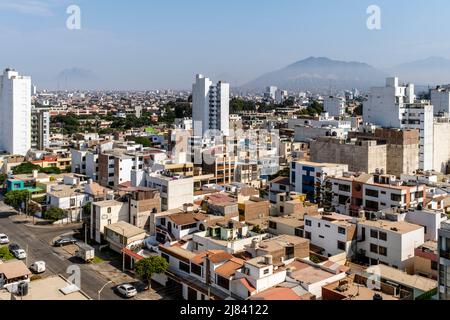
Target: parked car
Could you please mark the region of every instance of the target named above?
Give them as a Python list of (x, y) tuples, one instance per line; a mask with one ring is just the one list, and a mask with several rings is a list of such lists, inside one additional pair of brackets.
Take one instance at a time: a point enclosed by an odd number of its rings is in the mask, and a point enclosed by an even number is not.
[(37, 261), (31, 265), (29, 269), (34, 273), (38, 274), (43, 273), (46, 271), (46, 263), (43, 261)]
[(0, 234), (0, 245), (8, 244), (9, 243), (9, 239), (7, 235), (5, 234)]
[(121, 284), (123, 285), (119, 285), (116, 290), (121, 295), (127, 298), (131, 298), (137, 295), (137, 289), (133, 286), (130, 284)]
[(27, 254), (24, 249), (20, 249), (12, 251), (13, 255), (19, 260), (23, 260), (27, 258)]
[(13, 243), (9, 245), (8, 248), (11, 253), (20, 249), (21, 249), (19, 245), (14, 243)]
[(68, 245), (76, 244), (77, 242), (77, 240), (73, 238), (62, 238), (60, 239), (59, 239), (54, 242), (54, 246), (59, 247), (65, 246)]

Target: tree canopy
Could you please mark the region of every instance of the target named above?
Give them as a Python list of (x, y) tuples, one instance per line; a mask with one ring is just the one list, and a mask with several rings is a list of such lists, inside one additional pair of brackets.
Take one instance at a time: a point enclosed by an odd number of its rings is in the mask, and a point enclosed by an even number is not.
[(22, 190), (18, 191), (11, 191), (6, 194), (4, 198), (4, 203), (16, 209), (19, 209), (21, 205), (27, 201), (30, 197), (29, 191), (25, 190)]
[(141, 277), (146, 280), (150, 282), (151, 277), (155, 274), (160, 274), (166, 272), (169, 266), (168, 262), (163, 258), (159, 256), (151, 256), (151, 257), (143, 259), (136, 263), (135, 268), (136, 273)]
[(46, 220), (53, 222), (55, 222), (64, 218), (65, 218), (66, 215), (64, 210), (59, 208), (53, 207), (51, 207), (44, 213), (43, 218)]

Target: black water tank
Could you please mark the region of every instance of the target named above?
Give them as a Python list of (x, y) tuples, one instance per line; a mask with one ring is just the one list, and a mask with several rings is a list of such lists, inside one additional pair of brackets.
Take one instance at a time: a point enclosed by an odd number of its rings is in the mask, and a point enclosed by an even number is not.
[(18, 286), (17, 295), (23, 297), (28, 295), (28, 291), (29, 287), (28, 282), (22, 282), (18, 284)]
[(376, 294), (373, 296), (373, 300), (375, 301), (379, 301), (383, 300), (383, 298), (380, 294)]

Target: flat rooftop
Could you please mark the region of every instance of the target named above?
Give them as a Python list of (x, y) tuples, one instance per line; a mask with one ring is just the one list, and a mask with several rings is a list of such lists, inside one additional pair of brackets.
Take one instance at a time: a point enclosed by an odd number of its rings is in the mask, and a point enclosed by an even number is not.
[(373, 221), (367, 220), (365, 221), (360, 221), (359, 224), (363, 226), (366, 226), (381, 229), (386, 231), (393, 232), (400, 234), (404, 234), (418, 230), (423, 229), (423, 227), (415, 224), (407, 223), (409, 222), (398, 221), (394, 222), (394, 221), (383, 220)]
[[(60, 290), (72, 284), (60, 276), (54, 276), (43, 279), (30, 282), (29, 287), (29, 294), (23, 298), (18, 298), (16, 299), (29, 300), (53, 301), (70, 300), (91, 300), (91, 298), (84, 293), (80, 291), (74, 292), (67, 294), (65, 294)], [(0, 300), (11, 300), (11, 295), (8, 291), (4, 290), (0, 290)]]
[(367, 267), (366, 273), (372, 274), (379, 273), (382, 279), (384, 279), (401, 284), (407, 287), (416, 289), (420, 290), (424, 292), (428, 292), (436, 288), (438, 285), (437, 281), (417, 275), (409, 275), (402, 271), (388, 266), (382, 265)]

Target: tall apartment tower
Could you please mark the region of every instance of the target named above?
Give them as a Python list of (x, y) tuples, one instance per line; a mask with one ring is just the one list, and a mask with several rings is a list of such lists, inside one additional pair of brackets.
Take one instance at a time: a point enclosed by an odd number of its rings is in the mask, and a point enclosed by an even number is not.
[(31, 77), (19, 76), (19, 73), (12, 69), (6, 69), (0, 77), (0, 149), (14, 155), (26, 155), (31, 148)]
[(450, 223), (446, 222), (443, 222), (440, 229), (438, 231), (439, 240), (438, 244), (439, 260), (438, 266), (439, 274), (438, 272), (439, 292), (439, 296), (440, 300), (450, 300)]
[(37, 109), (33, 107), (32, 109), (32, 113), (31, 117), (32, 121), (31, 132), (31, 148), (35, 150), (43, 150), (49, 147), (50, 129), (50, 114), (48, 110)]
[(433, 170), (434, 163), (433, 158), (434, 145), (433, 136), (434, 108), (429, 101), (417, 101), (413, 83), (406, 86), (400, 86), (398, 77), (393, 78), (386, 78), (386, 87), (376, 87), (372, 88), (367, 100), (364, 104), (363, 113), (364, 122), (379, 125), (385, 128), (414, 129), (418, 129), (420, 133), (420, 154), (419, 152), (420, 169), (425, 170)]
[(230, 92), (230, 84), (219, 81), (215, 86), (210, 79), (200, 74), (196, 75), (196, 81), (193, 85), (192, 95), (193, 99), (193, 120), (194, 136), (199, 136), (203, 137), (210, 130), (214, 130), (221, 131), (223, 135), (228, 136), (229, 134), (229, 114)]

